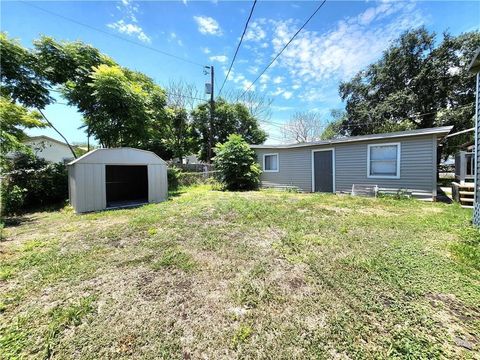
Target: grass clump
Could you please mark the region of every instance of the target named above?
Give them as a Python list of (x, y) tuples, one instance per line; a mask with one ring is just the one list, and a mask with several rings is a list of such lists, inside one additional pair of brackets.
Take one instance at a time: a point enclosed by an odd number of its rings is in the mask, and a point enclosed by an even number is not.
[(196, 267), (196, 263), (191, 255), (183, 251), (177, 247), (165, 249), (160, 258), (152, 263), (152, 268), (156, 270), (163, 268), (175, 268), (180, 269), (186, 272), (192, 271)]

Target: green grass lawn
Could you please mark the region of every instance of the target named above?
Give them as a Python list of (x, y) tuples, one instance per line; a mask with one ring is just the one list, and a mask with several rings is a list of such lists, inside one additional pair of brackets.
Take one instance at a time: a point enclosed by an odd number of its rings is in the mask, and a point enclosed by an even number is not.
[(40, 212), (28, 215), (5, 227), (1, 243), (0, 304), (0, 358), (161, 358), (176, 359), (258, 358), (281, 359), (330, 358), (348, 359), (381, 358), (480, 358), (480, 233), (469, 226), (471, 211), (452, 205), (386, 198), (376, 199), (332, 195), (284, 193), (269, 191), (235, 193), (212, 191), (206, 186), (188, 189), (166, 202), (132, 209), (77, 215), (69, 208), (56, 212)]

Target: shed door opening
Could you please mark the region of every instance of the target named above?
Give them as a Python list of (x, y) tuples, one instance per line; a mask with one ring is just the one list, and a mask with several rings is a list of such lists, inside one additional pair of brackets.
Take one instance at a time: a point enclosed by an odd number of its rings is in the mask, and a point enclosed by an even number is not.
[(148, 202), (148, 166), (114, 165), (106, 165), (106, 199), (107, 207), (115, 207), (133, 205)]

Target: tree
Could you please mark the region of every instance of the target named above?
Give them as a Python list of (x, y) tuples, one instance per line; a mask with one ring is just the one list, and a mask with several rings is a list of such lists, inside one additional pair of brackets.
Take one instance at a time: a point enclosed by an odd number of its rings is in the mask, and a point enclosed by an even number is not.
[(36, 111), (31, 111), (23, 106), (16, 104), (10, 99), (0, 95), (0, 150), (0, 160), (2, 165), (6, 154), (13, 151), (25, 150), (26, 147), (21, 143), (27, 137), (24, 131), (25, 128), (44, 127), (47, 125), (43, 120), (40, 113)]
[(273, 103), (273, 99), (259, 92), (249, 91), (243, 94), (243, 90), (231, 90), (224, 93), (223, 99), (227, 100), (228, 102), (235, 103), (241, 103), (247, 108), (250, 113), (250, 115), (260, 120), (269, 120), (271, 117), (271, 104)]
[(0, 33), (0, 57), (2, 70), (0, 80), (2, 87), (1, 91), (2, 95), (9, 97), (13, 103), (20, 103), (27, 108), (35, 108), (47, 124), (52, 128), (63, 138), (70, 149), (74, 157), (76, 157), (75, 151), (70, 145), (68, 141), (63, 135), (47, 118), (42, 111), (48, 105), (54, 101), (49, 94), (49, 82), (42, 70), (42, 65), (37, 55), (24, 48), (15, 40), (9, 39), (5, 33)]
[(341, 135), (357, 135), (447, 125), (454, 125), (454, 132), (473, 126), (475, 79), (469, 75), (467, 70), (469, 62), (480, 45), (480, 32), (472, 32), (453, 37), (445, 32), (441, 43), (436, 47), (436, 34), (428, 32), (424, 27), (404, 33), (383, 55), (381, 59), (354, 76), (352, 80), (341, 84), (339, 90), (342, 100), (346, 101), (347, 118), (342, 122)]
[[(265, 141), (268, 135), (260, 128), (257, 119), (251, 115), (249, 111), (243, 104), (238, 103), (230, 104), (220, 97), (216, 102), (215, 107), (215, 111), (213, 119), (212, 130), (213, 143), (222, 143), (226, 141), (231, 134), (238, 134), (242, 136), (244, 140), (251, 144), (259, 144)], [(201, 104), (192, 112), (193, 124), (193, 129), (195, 136), (198, 140), (200, 149), (200, 159), (207, 160), (207, 151), (209, 136), (210, 106), (207, 104)]]
[(258, 188), (260, 181), (260, 168), (256, 160), (256, 156), (254, 150), (250, 148), (249, 144), (239, 134), (230, 134), (226, 142), (222, 144), (217, 144), (215, 149), (216, 155), (213, 160), (214, 160), (215, 169), (218, 170), (220, 180), (227, 190), (253, 190)]
[(295, 112), (291, 117), (287, 124), (283, 125), (282, 132), (285, 139), (299, 143), (306, 142), (314, 141), (319, 139), (325, 126), (322, 122), (320, 114), (313, 112)]
[(323, 131), (320, 137), (321, 140), (329, 140), (338, 138), (342, 136), (341, 134), (342, 125), (345, 120), (346, 115), (345, 111), (336, 109), (332, 109), (330, 112), (331, 116), (331, 119), (328, 124)]

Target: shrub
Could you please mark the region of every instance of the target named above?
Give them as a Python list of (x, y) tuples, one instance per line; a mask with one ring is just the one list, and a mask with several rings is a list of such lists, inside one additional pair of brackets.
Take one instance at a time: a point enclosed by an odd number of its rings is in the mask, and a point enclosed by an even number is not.
[(260, 183), (260, 168), (257, 162), (255, 153), (240, 135), (232, 134), (225, 143), (216, 145), (216, 155), (214, 159), (215, 168), (218, 172), (218, 177), (220, 181), (224, 185), (227, 190), (252, 190), (257, 189)]
[(173, 166), (173, 167), (168, 167), (167, 172), (168, 190), (173, 191), (177, 190), (179, 186), (179, 179), (181, 170), (178, 168)]
[(1, 210), (2, 214), (9, 215), (15, 214), (19, 212), (22, 208), (24, 204), (25, 198), (25, 194), (27, 190), (20, 187), (16, 185), (10, 186), (7, 184), (2, 184), (1, 195)]
[(24, 201), (22, 205), (23, 209), (42, 206), (47, 206), (57, 204), (68, 199), (68, 173), (65, 165), (61, 163), (51, 163), (43, 159), (38, 158), (31, 154), (25, 153), (14, 158), (9, 165), (4, 186), (4, 192), (12, 192), (16, 190), (18, 200), (20, 199), (18, 189), (24, 189)]

